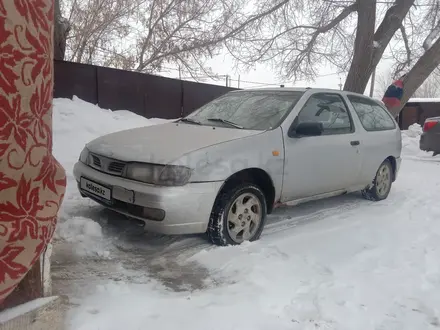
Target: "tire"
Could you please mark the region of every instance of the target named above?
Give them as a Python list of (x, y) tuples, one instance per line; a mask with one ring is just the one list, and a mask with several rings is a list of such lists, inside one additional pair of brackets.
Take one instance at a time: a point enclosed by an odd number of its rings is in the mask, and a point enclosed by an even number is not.
[[(245, 241), (253, 241), (258, 240), (263, 230), (266, 221), (267, 209), (266, 200), (264, 195), (260, 188), (252, 184), (242, 184), (220, 193), (215, 202), (211, 215), (207, 231), (208, 236), (212, 243), (222, 246), (229, 245), (238, 245)], [(241, 200), (243, 205), (238, 202)]]
[(361, 191), (364, 198), (368, 200), (375, 201), (379, 201), (383, 200), (387, 198), (390, 192), (393, 180), (393, 175), (394, 175), (392, 166), (390, 161), (387, 159), (380, 165), (377, 171), (371, 187)]

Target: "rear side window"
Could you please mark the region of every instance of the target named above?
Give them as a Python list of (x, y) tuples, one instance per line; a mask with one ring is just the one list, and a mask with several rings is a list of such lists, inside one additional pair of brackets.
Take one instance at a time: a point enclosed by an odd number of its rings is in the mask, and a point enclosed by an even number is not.
[(347, 95), (348, 98), (352, 104), (360, 120), (362, 125), (366, 131), (373, 131), (390, 130), (395, 129), (396, 125), (395, 122), (387, 110), (372, 100), (365, 98), (352, 95)]

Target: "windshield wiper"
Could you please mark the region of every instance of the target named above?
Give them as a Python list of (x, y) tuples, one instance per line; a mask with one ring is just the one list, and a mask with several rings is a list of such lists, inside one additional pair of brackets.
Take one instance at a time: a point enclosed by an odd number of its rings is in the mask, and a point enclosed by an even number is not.
[(221, 122), (237, 128), (241, 129), (245, 128), (244, 127), (227, 120), (219, 118), (209, 118), (206, 120), (210, 121)]
[(196, 120), (189, 118), (181, 118), (180, 121), (184, 122), (193, 123), (198, 125), (202, 125), (202, 123)]

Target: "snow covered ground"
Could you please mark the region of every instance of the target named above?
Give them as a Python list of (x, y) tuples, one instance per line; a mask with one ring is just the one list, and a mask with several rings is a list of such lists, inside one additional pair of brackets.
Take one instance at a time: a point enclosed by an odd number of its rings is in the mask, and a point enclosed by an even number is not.
[(69, 295), (71, 304), (68, 316), (68, 328), (72, 330), (203, 329), (220, 330), (371, 329), (436, 329), (440, 327), (440, 210), (439, 198), (440, 188), (440, 158), (419, 150), (417, 142), (422, 129), (416, 125), (403, 133), (404, 159), (399, 176), (388, 199), (379, 203), (369, 202), (354, 194), (277, 210), (271, 215), (260, 241), (236, 247), (213, 247), (201, 236), (179, 237), (165, 237), (141, 232), (136, 225), (80, 196), (76, 189), (71, 170), (84, 144), (92, 138), (116, 130), (163, 122), (157, 119), (148, 120), (126, 111), (110, 112), (79, 100), (55, 99), (54, 104), (54, 152), (68, 172), (68, 191), (61, 212), (55, 243), (53, 266), (54, 292)]

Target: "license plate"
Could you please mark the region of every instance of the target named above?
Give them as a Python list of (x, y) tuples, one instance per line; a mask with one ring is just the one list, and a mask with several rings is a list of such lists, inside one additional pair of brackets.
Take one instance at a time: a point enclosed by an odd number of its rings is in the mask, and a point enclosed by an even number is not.
[(108, 188), (89, 180), (84, 178), (80, 178), (80, 183), (81, 189), (82, 189), (92, 194), (109, 201), (111, 200), (111, 189)]

